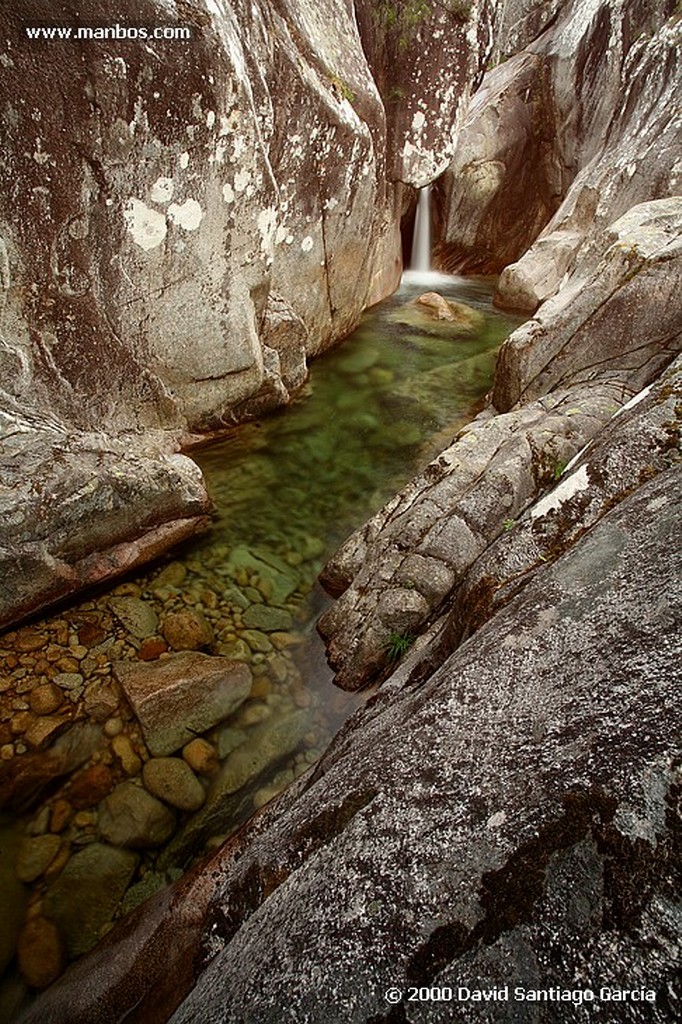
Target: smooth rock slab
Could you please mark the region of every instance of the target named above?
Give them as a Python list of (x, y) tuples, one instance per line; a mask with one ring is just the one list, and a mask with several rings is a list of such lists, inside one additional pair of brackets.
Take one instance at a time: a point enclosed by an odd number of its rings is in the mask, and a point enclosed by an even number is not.
[(65, 939), (70, 956), (77, 956), (89, 950), (97, 941), (101, 928), (110, 921), (120, 899), (128, 886), (138, 862), (137, 854), (95, 842), (74, 855), (68, 862), (61, 874), (47, 892), (43, 907), (45, 915), (56, 923)]
[(122, 782), (100, 805), (98, 824), (102, 837), (116, 846), (135, 848), (145, 848), (161, 846), (172, 834), (175, 827), (175, 818), (171, 811), (162, 803), (143, 788), (131, 782)]
[(56, 925), (46, 918), (38, 916), (29, 920), (24, 927), (19, 938), (17, 953), (19, 967), (22, 977), (30, 986), (40, 989), (45, 988), (61, 974), (65, 966), (66, 957), (63, 940)]
[(152, 758), (144, 766), (142, 775), (145, 787), (154, 796), (183, 811), (195, 811), (205, 802), (205, 792), (201, 784), (188, 764), (180, 758)]
[(242, 663), (192, 652), (182, 652), (152, 663), (116, 662), (114, 672), (141, 723), (147, 745), (154, 756), (163, 756), (172, 753), (234, 712), (249, 695), (252, 680), (250, 668)]
[(284, 609), (271, 607), (266, 605), (253, 604), (243, 613), (243, 623), (248, 629), (263, 630), (267, 632), (286, 631), (292, 627), (292, 615)]
[(128, 632), (140, 640), (155, 635), (158, 625), (158, 617), (154, 609), (146, 602), (134, 596), (118, 596), (110, 599), (110, 606), (116, 617)]

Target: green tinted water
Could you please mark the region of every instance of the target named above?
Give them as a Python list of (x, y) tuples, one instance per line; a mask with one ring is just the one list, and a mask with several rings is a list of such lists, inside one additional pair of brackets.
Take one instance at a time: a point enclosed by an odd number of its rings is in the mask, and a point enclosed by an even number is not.
[[(368, 312), (352, 336), (312, 365), (309, 381), (292, 405), (261, 421), (239, 427), (233, 437), (195, 454), (219, 510), (213, 533), (193, 546), (193, 553), (207, 567), (219, 570), (235, 546), (274, 557), (292, 568), (298, 579), (297, 629), (305, 634), (314, 634), (314, 621), (327, 601), (314, 582), (323, 565), (347, 535), (362, 524), (440, 450), (468, 420), (491, 385), (498, 346), (519, 321), (503, 315), (491, 306), (491, 283), (437, 275), (436, 286), (441, 294), (475, 309), (480, 325), (471, 333), (454, 330), (450, 324), (415, 315), (409, 302), (435, 285), (423, 280), (404, 285), (393, 297)], [(327, 688), (330, 681), (318, 640), (310, 640), (300, 666), (307, 686)], [(347, 707), (338, 695), (333, 702)]]

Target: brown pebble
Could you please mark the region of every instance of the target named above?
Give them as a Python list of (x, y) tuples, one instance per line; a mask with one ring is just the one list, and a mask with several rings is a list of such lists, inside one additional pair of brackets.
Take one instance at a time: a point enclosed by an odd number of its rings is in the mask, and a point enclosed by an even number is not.
[(105, 630), (100, 626), (93, 623), (86, 623), (78, 629), (78, 638), (79, 644), (87, 648), (91, 648), (99, 645), (105, 640), (107, 635)]
[(17, 634), (15, 643), (16, 649), (22, 652), (30, 652), (38, 650), (46, 646), (47, 641), (46, 637), (31, 629), (22, 629)]
[(212, 744), (203, 738), (198, 737), (184, 746), (182, 750), (182, 756), (186, 763), (196, 772), (200, 774), (209, 775), (213, 774), (219, 769), (219, 763), (217, 754)]
[(162, 654), (168, 651), (167, 643), (159, 638), (148, 638), (142, 641), (138, 652), (138, 656), (141, 660), (146, 661), (156, 660)]
[(64, 729), (66, 725), (70, 722), (70, 718), (66, 716), (53, 717), (49, 716), (34, 718), (24, 735), (24, 738), (31, 747), (38, 748), (44, 746), (57, 737)]
[(26, 983), (33, 988), (43, 989), (52, 983), (64, 970), (66, 963), (66, 953), (64, 943), (57, 927), (52, 921), (44, 917), (37, 915), (28, 920), (19, 936), (17, 952), (19, 969)]
[(49, 882), (60, 874), (70, 857), (71, 851), (69, 843), (64, 843), (61, 849), (44, 873), (44, 879)]
[(61, 673), (78, 673), (80, 666), (78, 660), (72, 657), (66, 656), (59, 658), (57, 665)]
[(187, 609), (181, 611), (168, 613), (162, 627), (163, 635), (169, 646), (175, 651), (190, 650), (199, 650), (211, 646), (214, 641), (212, 628), (200, 611)]
[(54, 683), (48, 683), (35, 687), (31, 692), (28, 699), (31, 710), (38, 715), (47, 715), (51, 714), (59, 708), (63, 702), (63, 694), (60, 688)]
[(93, 764), (73, 779), (68, 791), (68, 795), (71, 805), (79, 811), (93, 806), (106, 797), (114, 786), (113, 772), (105, 764)]
[(52, 833), (58, 833), (62, 831), (71, 818), (73, 813), (73, 809), (69, 801), (63, 798), (57, 798), (52, 808), (49, 827)]
[(254, 679), (249, 696), (252, 699), (261, 700), (267, 697), (272, 692), (272, 684), (270, 680), (267, 676), (259, 676)]
[(20, 711), (12, 717), (10, 725), (12, 733), (16, 735), (24, 734), (35, 720), (33, 715), (27, 710), (25, 711)]

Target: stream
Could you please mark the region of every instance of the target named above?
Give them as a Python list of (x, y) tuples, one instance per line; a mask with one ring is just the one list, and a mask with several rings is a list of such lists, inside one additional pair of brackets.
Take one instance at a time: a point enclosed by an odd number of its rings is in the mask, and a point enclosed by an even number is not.
[[(314, 361), (308, 381), (292, 404), (264, 419), (236, 427), (228, 438), (194, 452), (217, 508), (213, 529), (138, 575), (0, 639), (3, 770), (22, 779), (21, 763), (38, 765), (44, 743), (32, 744), (30, 730), (59, 718), (56, 744), (65, 759), (54, 779), (37, 766), (14, 817), (0, 820), (0, 884), (6, 909), (0, 933), (0, 969), (9, 969), (0, 987), (0, 1017), (19, 983), (14, 955), (18, 942), (20, 972), (33, 988), (43, 987), (64, 968), (64, 945), (69, 959), (82, 955), (121, 917), (217, 846), (248, 817), (310, 768), (363, 697), (335, 689), (314, 622), (330, 600), (315, 581), (323, 565), (348, 534), (361, 525), (456, 435), (490, 387), (498, 346), (520, 320), (499, 314), (491, 305), (491, 281), (406, 274), (399, 292), (369, 312), (345, 344)], [(237, 710), (218, 720), (170, 758), (151, 757), (145, 736), (121, 690), (116, 664), (152, 662), (169, 651), (204, 650), (249, 666), (252, 688)], [(432, 289), (474, 310), (475, 329), (466, 330), (420, 314), (410, 300)], [(198, 793), (193, 811), (172, 790), (181, 767), (188, 792)], [(170, 634), (169, 621), (173, 616), (197, 639), (193, 644)], [(148, 813), (151, 819), (126, 839), (130, 818)], [(35, 702), (36, 687), (57, 706)], [(147, 764), (159, 761), (156, 784)]]

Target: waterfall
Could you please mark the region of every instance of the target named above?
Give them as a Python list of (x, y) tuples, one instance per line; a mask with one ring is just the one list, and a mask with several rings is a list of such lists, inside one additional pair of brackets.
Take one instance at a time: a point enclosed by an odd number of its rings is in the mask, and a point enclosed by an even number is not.
[(431, 224), (430, 201), (430, 186), (428, 185), (419, 190), (418, 202), (414, 230), (411, 258), (411, 270), (421, 272), (428, 272), (431, 268)]

